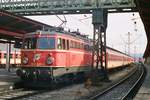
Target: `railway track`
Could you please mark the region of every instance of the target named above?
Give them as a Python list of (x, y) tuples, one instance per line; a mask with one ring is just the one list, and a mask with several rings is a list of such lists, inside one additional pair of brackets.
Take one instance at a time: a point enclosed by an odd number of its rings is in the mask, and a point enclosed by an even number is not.
[(137, 90), (140, 86), (142, 83), (143, 78), (144, 80), (145, 74), (145, 70), (143, 65), (138, 66), (130, 75), (129, 75), (120, 81), (109, 88), (91, 97), (89, 100), (132, 100), (134, 95), (135, 95)]
[(22, 89), (16, 89), (14, 90), (5, 90), (0, 92), (0, 100), (15, 100), (16, 99), (25, 97), (34, 95), (39, 94), (44, 92), (46, 92), (41, 90), (41, 91), (28, 90)]
[[(62, 88), (53, 90), (41, 91), (26, 90), (22, 89), (11, 90), (4, 92), (3, 90), (2, 94), (0, 91), (0, 100), (35, 100), (39, 99), (44, 100), (76, 100), (81, 99), (79, 98), (85, 95), (87, 95), (87, 93), (90, 93), (90, 90), (95, 91), (95, 89), (97, 90), (96, 86), (94, 90), (94, 88), (89, 89), (91, 90), (85, 88), (84, 85), (85, 84), (76, 84), (74, 85), (69, 86)], [(128, 72), (127, 70), (123, 73), (127, 73)], [(136, 72), (136, 70), (133, 71)], [(136, 68), (139, 69), (141, 68)], [(88, 99), (83, 99), (86, 100)], [(130, 72), (132, 72), (131, 70)], [(110, 100), (109, 98), (108, 100)]]
[[(80, 84), (75, 84), (62, 88), (51, 91), (48, 91), (44, 93), (30, 96), (25, 97), (17, 99), (18, 100), (38, 100), (36, 99), (41, 100), (89, 100), (86, 97), (90, 95), (91, 93), (95, 93), (95, 91), (97, 91), (101, 88), (95, 87), (90, 87), (90, 89), (85, 88), (84, 83)], [(126, 69), (122, 72), (117, 74), (120, 78), (120, 74), (122, 74), (124, 76), (128, 75), (126, 74), (132, 72), (132, 70), (136, 67), (132, 68), (131, 67), (130, 72), (128, 68)], [(116, 76), (117, 75), (113, 76), (116, 77)]]

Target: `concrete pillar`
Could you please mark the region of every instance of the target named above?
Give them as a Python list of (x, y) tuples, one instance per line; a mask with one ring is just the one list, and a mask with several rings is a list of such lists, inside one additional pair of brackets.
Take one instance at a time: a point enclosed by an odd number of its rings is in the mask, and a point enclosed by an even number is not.
[(150, 57), (148, 57), (146, 58), (144, 63), (150, 65)]

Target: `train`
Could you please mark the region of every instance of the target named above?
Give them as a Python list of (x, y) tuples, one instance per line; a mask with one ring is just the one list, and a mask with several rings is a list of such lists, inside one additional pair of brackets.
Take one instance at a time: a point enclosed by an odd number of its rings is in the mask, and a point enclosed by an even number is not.
[[(20, 51), (14, 51), (10, 53), (10, 66), (12, 67), (16, 67), (20, 65), (21, 63), (21, 55)], [(7, 54), (6, 51), (4, 51), (0, 50), (0, 68), (5, 68), (6, 66), (6, 58)]]
[[(56, 80), (62, 78), (62, 76), (67, 77), (72, 79), (72, 77), (77, 76), (83, 76), (89, 72), (91, 71), (92, 59), (92, 47), (93, 43), (91, 38), (90, 40), (86, 35), (82, 35), (78, 32), (70, 32), (51, 30), (46, 31), (38, 30), (37, 31), (25, 34), (22, 44), (21, 55), (21, 63), (19, 68), (16, 73), (23, 80), (38, 80), (42, 81), (47, 80)], [(108, 69), (115, 68), (116, 68), (120, 66), (125, 65), (132, 63), (134, 59), (130, 56), (126, 55), (126, 54), (114, 49), (107, 47), (107, 63)]]

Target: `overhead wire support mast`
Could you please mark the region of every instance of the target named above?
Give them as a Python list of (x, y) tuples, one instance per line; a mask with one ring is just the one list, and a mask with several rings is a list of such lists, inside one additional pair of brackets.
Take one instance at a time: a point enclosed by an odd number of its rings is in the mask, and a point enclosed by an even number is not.
[[(107, 58), (106, 54), (107, 56), (106, 51), (106, 35), (107, 21), (107, 17), (108, 13), (106, 9), (97, 9), (93, 10), (93, 16), (92, 20), (93, 18), (92, 22), (94, 26), (93, 44), (92, 60), (92, 69), (94, 70), (98, 70), (99, 68), (100, 67), (102, 71), (103, 71), (106, 78), (108, 79), (107, 70), (107, 60), (106, 56)], [(96, 63), (96, 65), (93, 64)]]

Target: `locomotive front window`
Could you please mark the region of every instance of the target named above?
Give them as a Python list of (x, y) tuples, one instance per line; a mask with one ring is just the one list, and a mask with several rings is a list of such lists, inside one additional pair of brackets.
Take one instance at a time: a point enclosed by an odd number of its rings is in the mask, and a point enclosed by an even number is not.
[(25, 49), (36, 49), (37, 39), (35, 38), (27, 38), (24, 40), (23, 47)]
[(51, 37), (50, 38), (46, 37), (42, 37), (38, 39), (38, 48), (41, 49), (54, 49), (55, 47), (55, 38)]

